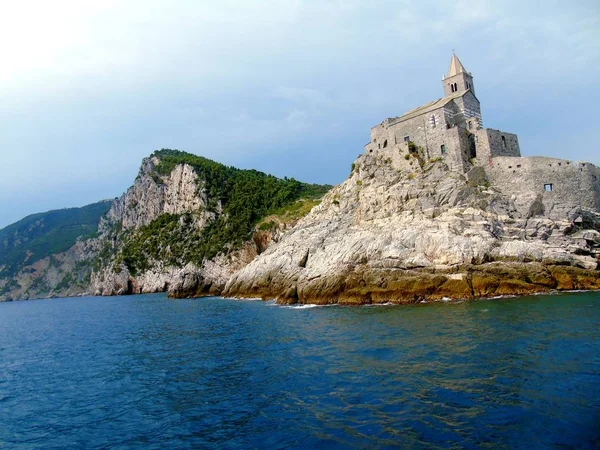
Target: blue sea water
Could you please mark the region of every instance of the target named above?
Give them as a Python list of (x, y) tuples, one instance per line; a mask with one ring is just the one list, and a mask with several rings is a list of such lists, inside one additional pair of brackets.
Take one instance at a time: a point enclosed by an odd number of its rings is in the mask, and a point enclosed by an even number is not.
[(169, 300), (163, 295), (102, 298), (90, 297), (0, 304), (0, 448), (289, 448), (597, 448), (600, 444), (600, 292), (408, 306), (355, 307), (283, 307), (264, 302), (221, 299)]

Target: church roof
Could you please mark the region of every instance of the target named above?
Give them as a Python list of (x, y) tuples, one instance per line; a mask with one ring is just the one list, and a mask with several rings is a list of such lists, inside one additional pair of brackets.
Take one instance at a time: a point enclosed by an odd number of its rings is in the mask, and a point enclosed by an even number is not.
[(458, 74), (463, 72), (467, 72), (466, 70), (458, 58), (455, 54), (452, 55), (449, 71), (447, 77), (451, 77)]
[(434, 101), (422, 106), (416, 108), (409, 111), (403, 115), (392, 120), (391, 124), (397, 123), (417, 117), (421, 115), (429, 112), (443, 107), (451, 101), (458, 98), (464, 96), (467, 92), (471, 92), (470, 89), (462, 92), (458, 92), (451, 95)]

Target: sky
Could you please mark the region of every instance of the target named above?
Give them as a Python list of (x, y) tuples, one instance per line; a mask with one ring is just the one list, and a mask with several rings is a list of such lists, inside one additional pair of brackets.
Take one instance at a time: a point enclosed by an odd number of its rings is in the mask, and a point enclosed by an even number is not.
[(597, 122), (600, 62), (600, 2), (592, 1), (522, 1), (284, 0), (177, 0), (88, 0), (0, 1), (0, 229), (31, 213), (82, 205), (121, 195), (134, 181), (142, 159), (161, 147), (179, 149), (241, 168), (251, 168), (308, 182), (338, 184), (348, 176), (351, 164), (369, 140), (369, 127), (443, 96), (441, 77), (447, 72), (453, 49), (473, 78), (485, 126), (518, 134), (523, 156), (544, 155), (600, 164), (600, 128)]

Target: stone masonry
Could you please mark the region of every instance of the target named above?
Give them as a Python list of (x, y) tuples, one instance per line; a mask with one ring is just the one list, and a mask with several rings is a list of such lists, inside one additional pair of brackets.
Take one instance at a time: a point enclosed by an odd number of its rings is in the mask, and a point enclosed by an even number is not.
[(453, 54), (448, 73), (442, 79), (445, 97), (409, 111), (401, 116), (387, 119), (371, 129), (371, 140), (365, 147), (365, 152), (405, 163), (406, 169), (411, 170), (414, 156), (427, 160), (442, 158), (451, 170), (467, 174), (469, 179), (476, 175), (481, 180), (480, 173), (491, 184), (502, 191), (518, 193), (526, 190), (540, 195), (546, 208), (561, 210), (579, 208), (600, 211), (600, 169), (593, 164), (541, 157), (522, 157), (517, 135), (483, 126), (480, 103), (476, 96), (472, 73), (467, 72), (457, 56)]

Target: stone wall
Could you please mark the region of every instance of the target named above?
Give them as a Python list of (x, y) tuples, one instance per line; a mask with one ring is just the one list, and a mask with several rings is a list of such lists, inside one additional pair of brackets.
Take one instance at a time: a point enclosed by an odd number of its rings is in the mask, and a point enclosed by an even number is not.
[(480, 104), (476, 97), (470, 92), (467, 92), (464, 96), (457, 98), (454, 100), (460, 109), (463, 116), (461, 123), (464, 123), (464, 119), (469, 118), (477, 118), (481, 123), (481, 113)]
[[(473, 77), (468, 73), (462, 72), (450, 77), (444, 77), (442, 81), (445, 96), (449, 96), (453, 94), (451, 87), (450, 87), (452, 83), (457, 83), (458, 92), (467, 90), (468, 89), (474, 90), (473, 81)], [(469, 87), (467, 86), (467, 82), (469, 82)]]
[(476, 156), (479, 164), (485, 165), (489, 165), (491, 158), (498, 157), (520, 157), (521, 155), (517, 135), (487, 128), (481, 128), (474, 131), (476, 142)]
[(463, 171), (465, 161), (469, 159), (464, 155), (468, 147), (468, 141), (464, 129), (457, 126), (463, 116), (458, 106), (452, 102), (445, 106), (410, 119), (397, 122), (392, 119), (387, 119), (379, 125), (371, 129), (371, 142), (365, 146), (365, 153), (370, 154), (387, 153), (396, 151), (403, 155), (408, 153), (407, 139), (424, 150), (425, 159), (442, 158), (447, 159), (447, 164), (454, 170)]
[(535, 195), (540, 197), (547, 212), (557, 208), (556, 214), (577, 210), (581, 208), (598, 211), (600, 207), (600, 168), (588, 163), (575, 163), (571, 161), (544, 157), (528, 157), (524, 158), (506, 157), (492, 157), (492, 164), (484, 167), (492, 185), (507, 194), (517, 197), (525, 195)]

